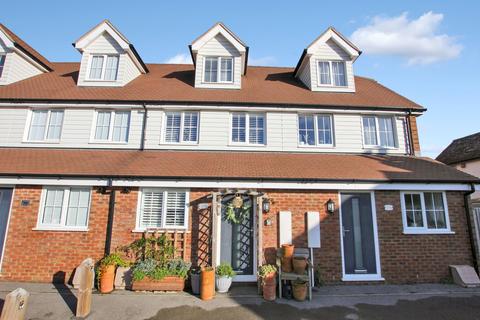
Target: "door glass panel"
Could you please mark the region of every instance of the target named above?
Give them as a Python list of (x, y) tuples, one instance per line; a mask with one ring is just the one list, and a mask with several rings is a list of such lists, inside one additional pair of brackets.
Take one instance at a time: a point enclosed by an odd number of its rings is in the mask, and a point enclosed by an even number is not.
[[(247, 196), (242, 196), (244, 203), (244, 207), (249, 208), (246, 211), (245, 218), (238, 223), (235, 223), (226, 219), (227, 207), (234, 197), (234, 195), (230, 195), (223, 198), (222, 203), (221, 239), (220, 262), (226, 262), (231, 264), (237, 275), (253, 275), (254, 267), (254, 214), (252, 197)], [(239, 217), (241, 213), (241, 209), (235, 209), (236, 216)]]

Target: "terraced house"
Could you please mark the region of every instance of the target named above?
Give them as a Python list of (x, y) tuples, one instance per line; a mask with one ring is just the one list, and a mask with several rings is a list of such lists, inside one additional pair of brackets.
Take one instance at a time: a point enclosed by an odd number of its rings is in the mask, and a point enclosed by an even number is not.
[[(427, 109), (371, 79), (355, 75), (354, 64), (362, 51), (333, 28), (329, 28), (301, 52), (296, 67), (257, 67), (248, 65), (249, 47), (222, 23), (217, 23), (189, 45), (193, 65), (147, 64), (126, 37), (108, 21), (103, 21), (72, 44), (80, 54), (79, 63), (50, 62), (6, 27), (0, 24), (0, 279), (43, 282), (68, 280), (76, 266), (86, 257), (99, 258), (147, 232), (167, 232), (175, 236), (181, 254), (198, 266), (229, 261), (237, 272), (236, 281), (256, 281), (257, 266), (275, 259), (275, 249), (286, 242), (313, 250), (315, 268), (323, 282), (373, 281), (390, 283), (439, 282), (448, 277), (450, 264), (476, 264), (471, 247), (471, 226), (464, 199), (479, 183), (479, 179), (421, 155), (416, 121)], [(244, 202), (241, 221), (228, 221), (226, 211), (233, 198)]]

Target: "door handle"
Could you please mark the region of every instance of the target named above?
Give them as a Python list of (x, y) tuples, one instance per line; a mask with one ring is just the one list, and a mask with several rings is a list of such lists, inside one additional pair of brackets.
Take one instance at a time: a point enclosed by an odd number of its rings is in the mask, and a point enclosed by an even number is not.
[(346, 234), (346, 232), (350, 232), (352, 230), (346, 229), (342, 226), (342, 233), (344, 238)]

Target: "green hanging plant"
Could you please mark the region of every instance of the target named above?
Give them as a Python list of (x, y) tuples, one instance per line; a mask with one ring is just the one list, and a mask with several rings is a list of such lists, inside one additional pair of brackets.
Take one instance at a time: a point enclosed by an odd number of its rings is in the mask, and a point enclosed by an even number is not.
[(230, 223), (233, 223), (238, 224), (244, 221), (248, 216), (250, 212), (250, 206), (249, 206), (245, 204), (241, 207), (239, 208), (235, 208), (233, 204), (231, 202), (227, 205), (225, 215), (225, 220)]

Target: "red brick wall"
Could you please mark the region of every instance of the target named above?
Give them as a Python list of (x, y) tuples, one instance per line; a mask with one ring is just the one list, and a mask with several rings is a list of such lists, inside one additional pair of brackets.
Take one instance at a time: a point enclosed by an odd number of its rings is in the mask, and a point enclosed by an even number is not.
[[(15, 190), (3, 265), (0, 279), (5, 280), (50, 282), (54, 275), (65, 275), (65, 280), (69, 279), (74, 268), (86, 257), (101, 258), (104, 252), (109, 196), (93, 191), (88, 232), (37, 231), (32, 230), (36, 225), (41, 191), (41, 187), (19, 186)], [(400, 207), (400, 195), (398, 191), (375, 192), (382, 274), (388, 283), (437, 282), (445, 280), (448, 276), (448, 264), (472, 263), (462, 192), (447, 192), (451, 227), (455, 234), (451, 235), (404, 235)], [(263, 226), (263, 245), (266, 261), (273, 264), (275, 257), (275, 251), (278, 246), (278, 211), (292, 211), (293, 242), (296, 247), (306, 247), (306, 211), (318, 211), (321, 215), (321, 236), (322, 248), (314, 250), (315, 264), (319, 269), (322, 281), (326, 283), (339, 283), (342, 274), (338, 204), (338, 193), (334, 191), (264, 190), (271, 202), (271, 212), (263, 215), (264, 219), (272, 219), (272, 226)], [(211, 235), (211, 208), (199, 210), (198, 203), (211, 203), (208, 189), (191, 189), (190, 198), (191, 206), (189, 220), (189, 230), (186, 236), (186, 258), (199, 265), (210, 264), (211, 250), (209, 246)], [(143, 234), (134, 232), (139, 190), (133, 188), (128, 194), (117, 190), (111, 249), (128, 244)], [(327, 214), (325, 204), (330, 199), (334, 200), (337, 210), (333, 215)], [(384, 204), (394, 205), (394, 211), (384, 211)], [(30, 200), (30, 205), (25, 207), (20, 206), (21, 200)]]
[[(93, 191), (89, 219), (89, 232), (39, 231), (31, 230), (36, 227), (41, 193), (42, 188), (38, 186), (17, 186), (15, 189), (5, 250), (1, 273), (1, 280), (5, 279), (18, 281), (51, 282), (55, 276), (55, 281), (68, 281), (74, 268), (86, 257), (97, 259), (103, 257), (109, 196)], [(22, 200), (30, 200), (30, 204), (24, 207), (20, 205)]]

